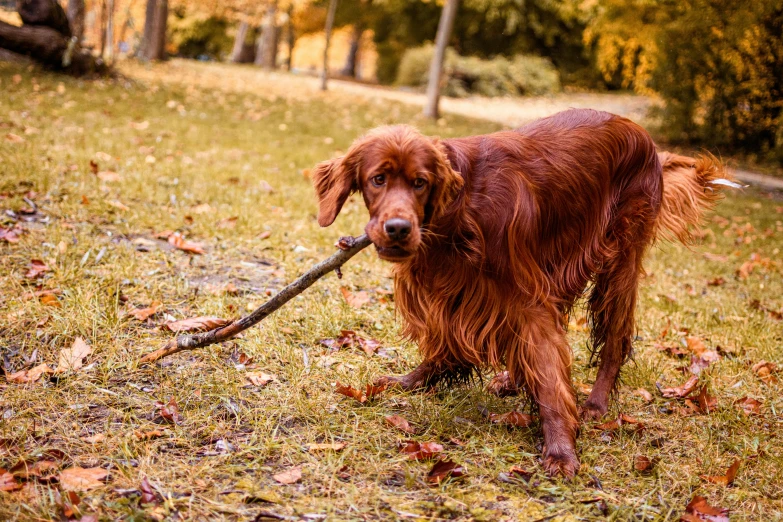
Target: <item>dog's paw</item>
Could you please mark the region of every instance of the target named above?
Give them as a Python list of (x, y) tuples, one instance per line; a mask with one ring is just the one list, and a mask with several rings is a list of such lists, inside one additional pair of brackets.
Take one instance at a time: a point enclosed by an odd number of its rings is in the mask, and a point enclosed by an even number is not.
[(580, 417), (583, 422), (590, 422), (599, 420), (608, 412), (608, 406), (599, 404), (592, 403), (588, 400), (585, 404), (580, 407)]
[(553, 454), (545, 454), (543, 461), (543, 468), (550, 477), (562, 477), (566, 479), (570, 479), (574, 477), (580, 468), (580, 463), (575, 453), (571, 453)]
[(415, 379), (411, 379), (409, 375), (403, 376), (382, 376), (374, 381), (373, 386), (380, 387), (401, 389), (407, 391), (424, 390), (424, 384), (422, 381)]
[(517, 396), (520, 392), (518, 388), (511, 378), (508, 371), (502, 371), (494, 376), (491, 381), (487, 384), (486, 388), (487, 392), (501, 398), (506, 397)]

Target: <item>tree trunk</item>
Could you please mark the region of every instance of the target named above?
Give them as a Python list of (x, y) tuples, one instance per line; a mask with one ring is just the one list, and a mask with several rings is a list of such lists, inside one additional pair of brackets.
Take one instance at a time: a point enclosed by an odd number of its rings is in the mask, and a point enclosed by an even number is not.
[(341, 75), (349, 77), (357, 77), (357, 67), (359, 55), (359, 50), (364, 29), (362, 23), (358, 22), (353, 25), (353, 29), (349, 49), (344, 67), (341, 72)]
[(165, 51), (168, 9), (168, 0), (148, 0), (145, 15), (145, 25), (144, 32), (139, 54), (141, 59), (146, 61), (159, 60), (163, 60), (166, 58)]
[(241, 59), (242, 53), (245, 43), (247, 36), (249, 25), (246, 21), (242, 21), (239, 26), (235, 40), (231, 55), (231, 61), (234, 63), (241, 63)]
[(81, 42), (84, 34), (85, 18), (85, 5), (84, 0), (69, 0), (67, 8), (67, 17), (70, 24), (72, 35), (76, 37), (78, 42)]
[(100, 61), (96, 61), (90, 53), (82, 49), (72, 40), (61, 33), (49, 27), (30, 25), (18, 27), (0, 21), (0, 48), (30, 57), (49, 68), (75, 75), (94, 74), (105, 74), (111, 71)]
[(277, 48), (279, 39), (279, 29), (276, 24), (277, 8), (277, 4), (274, 0), (268, 7), (262, 23), (262, 28), (256, 53), (255, 64), (267, 69), (276, 69)]
[(292, 59), (293, 51), (295, 44), (295, 31), (293, 19), (293, 3), (290, 3), (287, 12), (288, 16), (287, 25), (287, 37), (288, 51), (286, 63), (287, 69), (290, 72), (292, 69)]
[(321, 79), (321, 90), (327, 90), (328, 72), (328, 55), (331, 37), (338, 0), (330, 0), (329, 8), (326, 21), (325, 30), (325, 43), (323, 57), (323, 67)]
[(114, 0), (107, 0), (106, 9), (107, 7), (106, 26), (106, 31), (105, 36), (106, 44), (103, 50), (102, 56), (107, 63), (112, 63), (114, 56)]
[(439, 112), (440, 85), (444, 60), (447, 47), (455, 21), (458, 4), (458, 0), (446, 0), (440, 19), (436, 38), (436, 42), (432, 60), (430, 67), (427, 91), (427, 101), (424, 110), (424, 116), (434, 119), (438, 118)]

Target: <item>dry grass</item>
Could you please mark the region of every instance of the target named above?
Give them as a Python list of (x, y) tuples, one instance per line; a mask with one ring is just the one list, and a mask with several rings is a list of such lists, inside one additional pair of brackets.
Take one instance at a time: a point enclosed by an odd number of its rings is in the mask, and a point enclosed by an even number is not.
[[(32, 463), (51, 447), (66, 453), (57, 466), (103, 467), (111, 472), (107, 484), (82, 494), (81, 512), (105, 519), (251, 519), (263, 510), (293, 519), (675, 520), (695, 493), (731, 510), (735, 520), (769, 520), (782, 518), (783, 475), (779, 383), (763, 384), (750, 367), (760, 360), (782, 362), (783, 322), (748, 306), (753, 298), (774, 311), (783, 306), (780, 264), (783, 230), (780, 198), (749, 192), (723, 201), (703, 243), (692, 249), (666, 244), (651, 251), (641, 294), (635, 360), (624, 369), (622, 390), (612, 410), (637, 417), (647, 428), (638, 434), (584, 428), (578, 444), (584, 468), (572, 483), (547, 479), (540, 471), (537, 431), (489, 424), (479, 411), (480, 404), (495, 412), (511, 411), (520, 401), (489, 397), (479, 386), (448, 389), (426, 395), (389, 392), (363, 406), (333, 392), (335, 380), (359, 386), (382, 374), (404, 372), (417, 363), (416, 347), (400, 343), (387, 290), (391, 288), (388, 268), (367, 250), (346, 265), (344, 280), (329, 276), (236, 342), (172, 357), (152, 369), (137, 366), (140, 355), (163, 344), (171, 335), (154, 327), (169, 315), (178, 319), (195, 315), (238, 316), (332, 251), (337, 236), (360, 233), (367, 215), (359, 198), (352, 199), (332, 229), (318, 229), (312, 191), (301, 171), (345, 148), (363, 130), (383, 123), (412, 122), (431, 134), (460, 135), (491, 131), (495, 124), (452, 117), (435, 126), (419, 120), (416, 109), (385, 100), (365, 101), (307, 91), (237, 89), (226, 67), (225, 88), (155, 81), (171, 75), (166, 65), (148, 69), (143, 82), (88, 83), (0, 64), (0, 194), (0, 208), (19, 211), (29, 190), (45, 219), (21, 225), (26, 231), (16, 245), (0, 241), (0, 346), (8, 373), (45, 361), (54, 367), (61, 349), (81, 335), (94, 351), (77, 373), (26, 384), (0, 383), (0, 467), (9, 468), (23, 458)], [(726, 354), (701, 376), (719, 403), (713, 413), (684, 415), (682, 402), (661, 398), (654, 385), (681, 385), (683, 361), (660, 353), (655, 343), (681, 344), (685, 330)], [(430, 464), (405, 460), (396, 445), (408, 436), (386, 424), (385, 415), (401, 414), (419, 429), (416, 441), (460, 439), (463, 445), (446, 445), (446, 455), (467, 467), (467, 478), (432, 488), (423, 481)], [(29, 481), (22, 491), (0, 493), (0, 520), (59, 520), (57, 481)], [(351, 349), (329, 353), (315, 341), (338, 334), (348, 328), (383, 341), (386, 357)], [(193, 257), (154, 241), (153, 233), (175, 229), (204, 244), (207, 254)], [(591, 381), (585, 333), (575, 317), (571, 335), (578, 388)], [(736, 457), (743, 463), (732, 488), (706, 483), (699, 475), (721, 475)], [(182, 418), (180, 425), (161, 424), (154, 403), (176, 398)], [(160, 300), (162, 310), (144, 324), (127, 316), (126, 306), (145, 306)], [(339, 286), (367, 291), (372, 302), (358, 309), (346, 305)], [(137, 491), (145, 476), (164, 498), (160, 504), (140, 504)], [(25, 296), (36, 286), (62, 290), (55, 307)], [(747, 417), (731, 404), (745, 395), (763, 402), (761, 415)], [(754, 253), (772, 259), (741, 280), (734, 271)], [(499, 480), (513, 463), (535, 472), (529, 482)], [(282, 486), (271, 477), (294, 466), (303, 466), (301, 482)], [(31, 259), (41, 259), (52, 269), (36, 282), (24, 278)], [(248, 371), (265, 371), (278, 379), (265, 387), (246, 387)], [(346, 442), (342, 451), (307, 451), (307, 443)], [(657, 461), (651, 474), (631, 469), (638, 454)], [(104, 181), (90, 171), (90, 159), (119, 178)], [(164, 429), (161, 437), (141, 441), (135, 433)], [(234, 362), (240, 352), (253, 359), (254, 370)], [(654, 395), (650, 404), (632, 392), (640, 387)], [(227, 295), (218, 291), (231, 281), (240, 295)], [(725, 260), (706, 260), (704, 252), (726, 256)], [(707, 286), (716, 276), (725, 278), (723, 286)], [(94, 444), (83, 438), (100, 434), (106, 439)]]

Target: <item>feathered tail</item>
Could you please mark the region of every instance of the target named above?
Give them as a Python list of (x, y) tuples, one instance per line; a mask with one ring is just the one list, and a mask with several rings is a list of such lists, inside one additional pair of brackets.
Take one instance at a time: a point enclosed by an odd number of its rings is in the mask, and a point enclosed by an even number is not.
[(742, 186), (730, 180), (724, 165), (712, 155), (705, 155), (695, 158), (659, 151), (658, 156), (663, 169), (663, 197), (657, 221), (656, 236), (688, 243), (693, 239), (691, 228), (698, 228), (704, 212), (713, 208), (716, 202), (722, 197), (721, 188), (727, 186), (740, 189)]

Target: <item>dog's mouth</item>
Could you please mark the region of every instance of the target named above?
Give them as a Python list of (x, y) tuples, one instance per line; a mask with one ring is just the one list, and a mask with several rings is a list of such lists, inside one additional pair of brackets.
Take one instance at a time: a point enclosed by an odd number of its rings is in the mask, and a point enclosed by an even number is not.
[(382, 247), (377, 245), (375, 245), (378, 255), (381, 259), (389, 261), (400, 261), (411, 256), (411, 252), (410, 252), (399, 246)]

